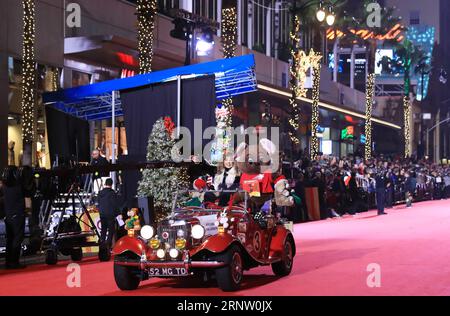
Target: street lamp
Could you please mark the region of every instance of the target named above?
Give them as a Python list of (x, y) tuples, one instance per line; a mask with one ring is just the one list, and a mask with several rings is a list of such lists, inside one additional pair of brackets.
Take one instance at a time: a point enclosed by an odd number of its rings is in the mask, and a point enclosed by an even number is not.
[(316, 14), (316, 17), (319, 22), (323, 22), (324, 21), (326, 17), (326, 13), (324, 9), (323, 10), (323, 6), (321, 2), (319, 5), (319, 8)]
[(335, 22), (335, 16), (333, 12), (332, 8), (330, 5), (328, 14), (326, 18), (326, 23), (327, 21), (328, 26), (333, 26)]
[(336, 18), (334, 12), (333, 14), (333, 9), (332, 5), (329, 5), (328, 10), (328, 12), (325, 11), (324, 6), (322, 0), (319, 4), (319, 7), (317, 12), (316, 13), (316, 17), (318, 21), (322, 23), (323, 22), (326, 20), (326, 23), (330, 26), (334, 25), (335, 21)]

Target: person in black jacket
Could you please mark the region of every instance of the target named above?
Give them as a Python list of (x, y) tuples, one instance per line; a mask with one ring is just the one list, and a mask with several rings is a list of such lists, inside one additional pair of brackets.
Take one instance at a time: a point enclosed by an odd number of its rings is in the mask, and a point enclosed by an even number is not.
[(11, 166), (4, 170), (2, 181), (2, 187), (4, 198), (6, 237), (7, 241), (6, 246), (6, 269), (20, 269), (26, 267), (19, 263), (20, 258), (21, 246), (24, 239), (25, 221), (25, 195), (19, 177), (19, 173), (17, 167)]
[(115, 233), (115, 224), (116, 218), (120, 213), (120, 203), (118, 194), (112, 189), (113, 183), (112, 179), (109, 178), (105, 180), (105, 187), (99, 192), (98, 197), (98, 206), (100, 214), (101, 230), (100, 244), (108, 249), (111, 249), (113, 237)]

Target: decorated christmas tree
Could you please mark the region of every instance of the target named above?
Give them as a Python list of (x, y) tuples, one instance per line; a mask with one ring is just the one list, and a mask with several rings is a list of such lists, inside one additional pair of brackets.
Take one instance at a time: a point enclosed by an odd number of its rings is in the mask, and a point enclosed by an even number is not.
[[(154, 203), (156, 222), (164, 219), (171, 211), (173, 200), (173, 194), (178, 190), (186, 190), (189, 186), (189, 178), (186, 168), (169, 167), (160, 169), (145, 169), (142, 175), (142, 179), (139, 183), (138, 190), (138, 195), (142, 197), (153, 197)], [(174, 134), (173, 132), (175, 128), (173, 121), (168, 117), (156, 121), (149, 136), (147, 150), (147, 161), (171, 161), (175, 143)]]

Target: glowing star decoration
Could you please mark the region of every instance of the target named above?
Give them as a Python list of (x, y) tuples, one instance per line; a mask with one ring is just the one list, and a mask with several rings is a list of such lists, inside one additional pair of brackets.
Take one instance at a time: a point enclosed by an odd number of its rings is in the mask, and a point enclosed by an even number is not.
[[(307, 92), (307, 88), (305, 88), (305, 84), (308, 72), (311, 68), (315, 69), (320, 66), (320, 62), (322, 58), (322, 54), (314, 52), (312, 48), (308, 55), (303, 51), (292, 52), (293, 60), (291, 70), (291, 84), (292, 96), (290, 102), (292, 109), (293, 114), (289, 121), (291, 126), (294, 130), (298, 130), (299, 126), (300, 118), (299, 107), (298, 109), (297, 99), (301, 97), (306, 97)], [(291, 139), (294, 143), (298, 143), (298, 138), (291, 133)], [(319, 78), (320, 81), (320, 75)]]
[(142, 74), (148, 73), (152, 71), (153, 49), (154, 34), (155, 24), (155, 19), (157, 12), (157, 0), (137, 0), (137, 4), (136, 8), (138, 24), (138, 40), (139, 62), (139, 73)]

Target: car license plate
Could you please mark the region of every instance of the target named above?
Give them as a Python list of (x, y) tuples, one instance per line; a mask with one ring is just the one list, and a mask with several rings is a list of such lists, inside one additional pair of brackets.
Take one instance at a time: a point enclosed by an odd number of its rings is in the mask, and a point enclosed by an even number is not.
[(160, 276), (187, 276), (188, 274), (188, 272), (186, 268), (150, 268), (148, 272), (150, 277), (151, 276), (157, 277)]

